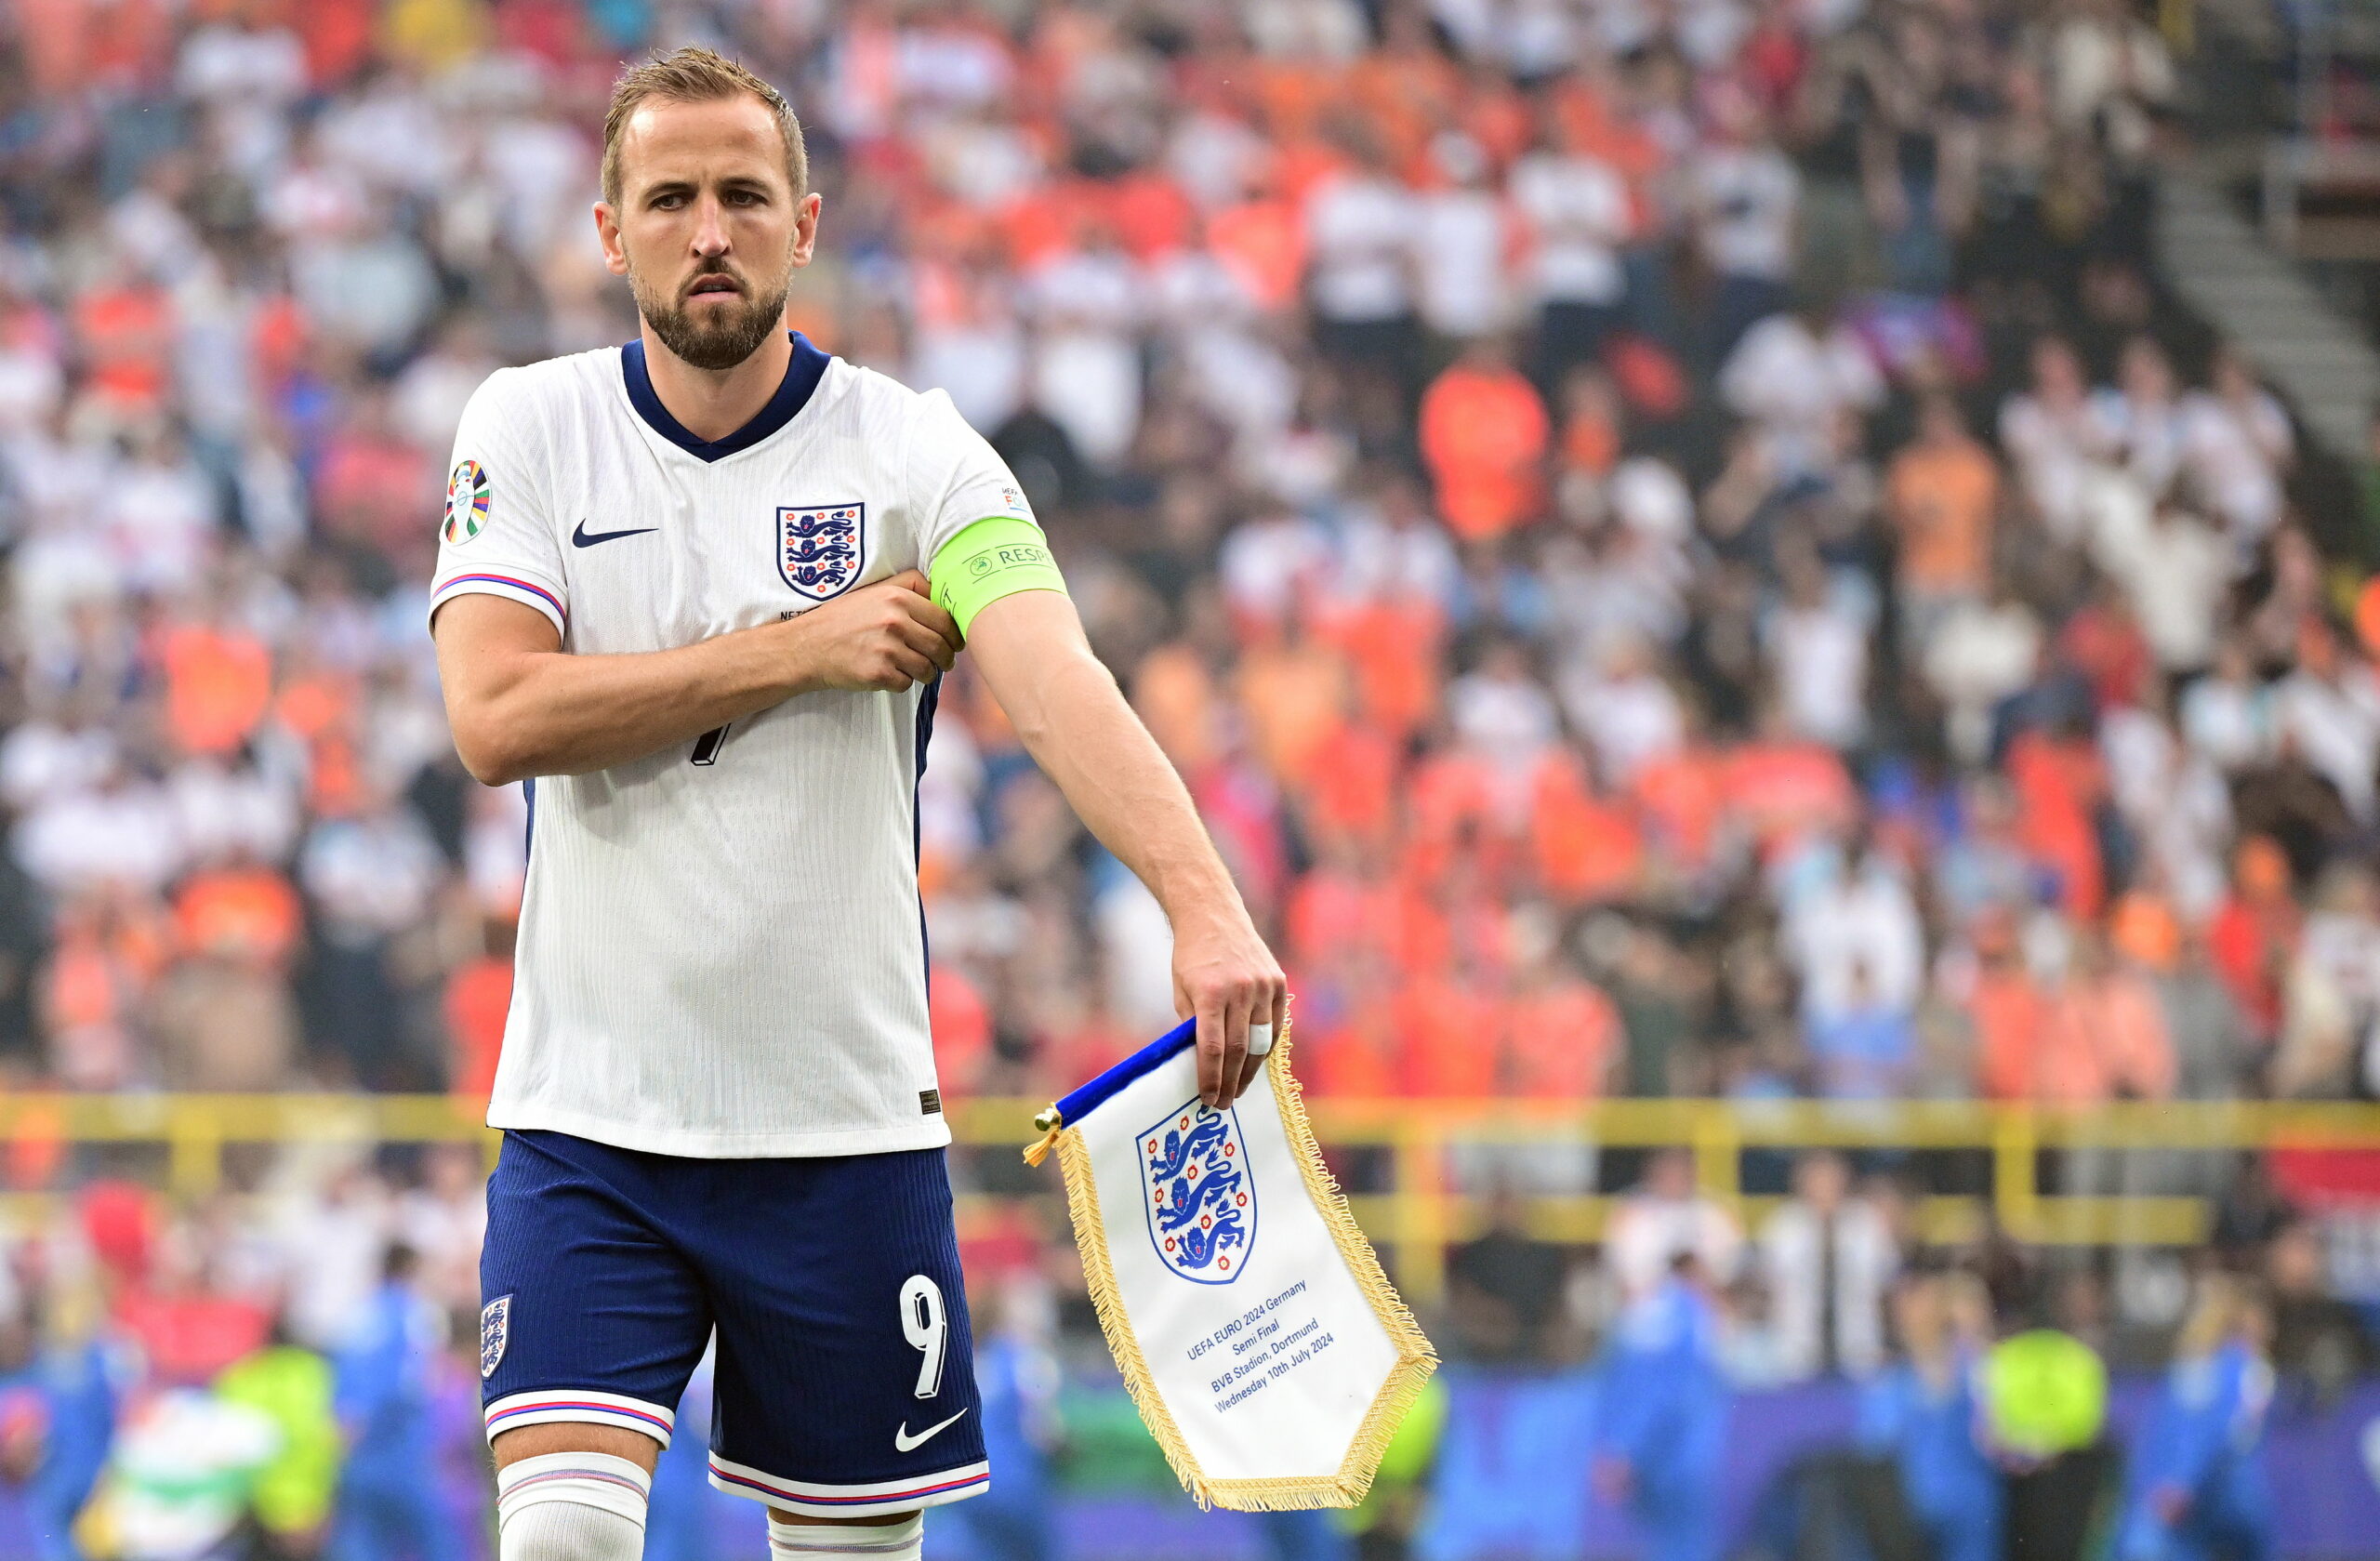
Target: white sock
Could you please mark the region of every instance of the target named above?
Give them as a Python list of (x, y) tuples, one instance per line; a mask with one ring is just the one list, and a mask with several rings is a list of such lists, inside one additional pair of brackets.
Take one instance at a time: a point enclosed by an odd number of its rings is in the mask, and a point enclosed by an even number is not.
[(840, 1525), (780, 1522), (773, 1514), (768, 1532), (772, 1561), (831, 1561), (844, 1557), (861, 1558), (865, 1561), (919, 1561), (921, 1554), (922, 1512), (899, 1523), (885, 1525)]
[(638, 1561), (641, 1554), (651, 1479), (641, 1468), (630, 1460), (600, 1453), (564, 1452), (519, 1460), (498, 1472), (499, 1561)]

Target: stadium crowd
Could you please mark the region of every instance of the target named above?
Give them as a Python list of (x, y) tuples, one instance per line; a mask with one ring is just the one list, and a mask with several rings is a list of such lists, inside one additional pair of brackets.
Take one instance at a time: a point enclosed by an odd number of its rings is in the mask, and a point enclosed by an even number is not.
[[(1421, 1095), (1771, 1092), (2064, 1099), (2369, 1092), (2380, 934), (2366, 866), (2380, 710), (2366, 643), (2292, 505), (2293, 424), (2243, 362), (2170, 306), (2146, 254), (2147, 177), (2175, 73), (2154, 31), (2101, 3), (2026, 23), (1984, 7), (821, 7), (362, 2), (22, 8), (7, 59), (5, 346), (0, 361), (10, 584), (5, 1039), (11, 1077), (76, 1088), (483, 1087), (504, 1009), (506, 927), (524, 872), (520, 799), (467, 784), (444, 737), (418, 611), (447, 437), (463, 397), (496, 364), (624, 339), (633, 323), (588, 241), (589, 114), (621, 52), (661, 24), (738, 49), (784, 78), (811, 119), (830, 241), (794, 295), (793, 322), (831, 351), (951, 394), (1033, 491), (1097, 642), (1182, 770), (1294, 969), (1310, 1079), (1323, 1092)], [(1161, 919), (1037, 776), (962, 667), (948, 692), (919, 802), (939, 1038), (953, 1088), (1048, 1093), (1170, 1019)]]
[[(2159, 33), (2117, 0), (1332, 0), (821, 3), (811, 0), (23, 0), (0, 25), (0, 1088), (486, 1090), (503, 1025), (527, 822), (520, 794), (471, 784), (447, 739), (422, 616), (450, 438), (464, 399), (496, 366), (628, 340), (635, 321), (590, 232), (600, 114), (620, 59), (654, 41), (713, 43), (784, 86), (807, 124), (824, 237), (788, 315), (821, 348), (952, 397), (1027, 486), (1097, 646), (1183, 774), (1291, 974), (1300, 1076), (1324, 1096), (2117, 1099), (2380, 1096), (2380, 597), (2361, 594), (2363, 516), (2309, 513), (2289, 412), (2160, 284), (2147, 235), (2179, 78)], [(944, 694), (917, 807), (945, 1090), (1051, 1097), (1173, 1022), (1162, 915), (1034, 768), (962, 660)], [(392, 1241), (417, 1254), (403, 1293), (467, 1326), (477, 1305), (471, 1160), (321, 1166), (293, 1156), (217, 1212), (85, 1203), (70, 1235), (17, 1250), (17, 1280), (49, 1289), (42, 1251), (73, 1250), (159, 1374), (197, 1378), (280, 1333), (334, 1355), (373, 1308)], [(1668, 1158), (1647, 1164), (1604, 1263), (1624, 1295), (1696, 1250), (1717, 1282), (1765, 1275), (1769, 1380), (1877, 1365), (1908, 1233), (1893, 1197), (1818, 1157), (1754, 1248)], [(1454, 1300), (1473, 1354), (1531, 1355), (1574, 1291), (1559, 1257), (1508, 1231), (1454, 1254)], [(2304, 1224), (2259, 1171), (2228, 1189), (2236, 1245), (2355, 1362), (2370, 1348)], [(1477, 1190), (1585, 1190), (1593, 1158), (1497, 1161)], [(2049, 1304), (2078, 1333), (2107, 1309), (2085, 1284)], [(51, 1184), (57, 1156), (18, 1152), (14, 1185)]]
[[(811, 115), (831, 241), (795, 295), (793, 322), (827, 348), (952, 396), (1006, 453), (1047, 517), (1097, 641), (1183, 772), (1294, 966), (1314, 1087), (1376, 1095), (1792, 1092), (2069, 1099), (2365, 1091), (2380, 934), (2357, 843), (2372, 827), (2380, 695), (2289, 499), (2292, 423), (2242, 362), (2173, 315), (2146, 264), (2144, 166), (2174, 75), (2156, 33), (2103, 6), (2022, 29), (1970, 7), (1419, 8), (1315, 5), (1203, 7), (670, 12), (778, 72)], [(8, 811), (11, 1069), (73, 1088), (478, 1087), (502, 1012), (504, 928), (523, 874), (520, 801), (467, 785), (447, 748), (417, 612), (447, 437), (462, 398), (496, 364), (621, 340), (632, 323), (588, 241), (588, 103), (650, 21), (636, 6), (426, 4), (25, 9), (9, 60), (5, 395), (13, 716), (0, 761)], [(1049, 1091), (1170, 1018), (1161, 922), (1083, 836), (963, 672), (954, 679), (919, 802), (940, 1035), (954, 1088)]]

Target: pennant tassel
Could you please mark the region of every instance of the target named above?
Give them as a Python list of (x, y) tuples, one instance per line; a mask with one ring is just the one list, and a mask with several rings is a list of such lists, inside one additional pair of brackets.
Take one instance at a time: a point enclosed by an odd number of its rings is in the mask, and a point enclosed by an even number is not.
[(1041, 1138), (1025, 1147), (1022, 1152), (1024, 1162), (1029, 1167), (1038, 1168), (1057, 1146), (1064, 1131), (1064, 1124), (1056, 1119), (1054, 1106), (1037, 1118), (1037, 1127), (1046, 1120), (1050, 1123), (1044, 1130)]

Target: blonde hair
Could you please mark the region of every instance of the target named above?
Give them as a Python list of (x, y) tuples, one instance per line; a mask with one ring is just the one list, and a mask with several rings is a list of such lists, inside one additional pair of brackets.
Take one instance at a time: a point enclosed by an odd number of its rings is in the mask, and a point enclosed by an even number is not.
[(685, 102), (715, 101), (749, 94), (773, 112), (784, 144), (786, 170), (797, 199), (809, 192), (806, 149), (800, 124), (786, 97), (769, 83), (739, 63), (707, 48), (688, 46), (628, 68), (615, 83), (605, 122), (601, 174), (603, 200), (615, 207), (621, 199), (620, 143), (628, 120), (649, 99)]

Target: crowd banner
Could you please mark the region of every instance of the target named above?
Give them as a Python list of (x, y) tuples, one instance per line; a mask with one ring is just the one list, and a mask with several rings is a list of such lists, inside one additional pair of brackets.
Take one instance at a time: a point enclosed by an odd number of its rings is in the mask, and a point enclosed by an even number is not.
[(1054, 1146), (1063, 1171), (1071, 1218), (1098, 1318), (1134, 1403), (1185, 1488), (1201, 1504), (1250, 1511), (1354, 1506), (1366, 1494), (1392, 1434), (1436, 1365), (1435, 1354), (1387, 1278), (1322, 1161), (1292, 1074), (1286, 1030), (1239, 1101), (1217, 1112), (1200, 1102), (1196, 1077), (1195, 1025), (1188, 1021), (1054, 1104), (1037, 1122), (1045, 1134), (1025, 1155), (1036, 1165)]

